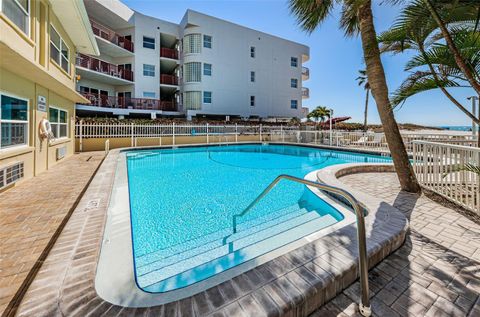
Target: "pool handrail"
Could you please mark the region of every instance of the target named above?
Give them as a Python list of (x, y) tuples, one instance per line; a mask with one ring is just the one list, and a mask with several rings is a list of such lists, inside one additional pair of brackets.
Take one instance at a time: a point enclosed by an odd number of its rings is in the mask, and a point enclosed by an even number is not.
[[(362, 316), (371, 316), (372, 312), (370, 305), (368, 274), (368, 264), (366, 244), (365, 221), (364, 209), (355, 197), (347, 191), (343, 189), (325, 184), (308, 180), (285, 174), (282, 174), (277, 177), (240, 213), (234, 215), (232, 221), (233, 233), (223, 238), (223, 243), (226, 244), (229, 237), (237, 232), (237, 218), (244, 216), (283, 179), (304, 184), (305, 185), (310, 186), (341, 196), (347, 200), (354, 210), (356, 216), (357, 228), (357, 234), (359, 249), (359, 267), (361, 290), (362, 290), (361, 301), (359, 304), (359, 310)], [(230, 251), (233, 251), (233, 247), (232, 242), (229, 242)]]

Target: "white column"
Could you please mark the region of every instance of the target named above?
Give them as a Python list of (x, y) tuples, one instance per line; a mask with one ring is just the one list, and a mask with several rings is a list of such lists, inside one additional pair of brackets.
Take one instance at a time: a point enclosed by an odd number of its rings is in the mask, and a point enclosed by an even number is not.
[(80, 152), (84, 151), (83, 150), (83, 120), (80, 120), (80, 130), (79, 135), (80, 133), (79, 148)]
[(238, 143), (238, 130), (237, 123), (235, 123), (235, 142)]
[(209, 125), (207, 122), (206, 127), (206, 136), (207, 144), (209, 144)]
[(131, 147), (135, 146), (134, 145), (134, 124), (132, 121), (131, 126)]

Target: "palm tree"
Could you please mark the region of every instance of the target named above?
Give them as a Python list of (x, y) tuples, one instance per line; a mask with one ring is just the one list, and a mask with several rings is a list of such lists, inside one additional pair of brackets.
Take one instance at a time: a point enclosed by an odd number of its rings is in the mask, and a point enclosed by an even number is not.
[(330, 117), (330, 110), (326, 108), (328, 107), (322, 106), (318, 106), (307, 115), (307, 118), (311, 118), (315, 119), (315, 122), (318, 123), (319, 118), (321, 122), (324, 122), (326, 117)]
[[(471, 87), (468, 79), (459, 67), (450, 49), (443, 39), (443, 34), (438, 32), (438, 25), (425, 5), (423, 0), (414, 0), (404, 8), (391, 29), (381, 34), (378, 39), (381, 44), (381, 52), (391, 52), (395, 54), (409, 50), (419, 53), (407, 63), (405, 68), (410, 74), (393, 95), (391, 101), (394, 106), (401, 104), (408, 98), (416, 94), (433, 89), (440, 89), (443, 93), (453, 104), (473, 121), (480, 125), (480, 120), (457, 100), (447, 89), (455, 87)], [(476, 81), (480, 81), (480, 39), (478, 27), (479, 12), (468, 10), (462, 5), (448, 9), (449, 32), (457, 50), (462, 55), (462, 59), (468, 66)], [(443, 16), (447, 15), (442, 11)]]
[(441, 0), (422, 0), (426, 7), (429, 11), (433, 19), (437, 24), (446, 43), (453, 55), (456, 64), (472, 87), (476, 92), (476, 93), (480, 95), (480, 81), (474, 77), (472, 70), (467, 64), (453, 39), (448, 27), (448, 17), (450, 14), (450, 10), (458, 9), (458, 7), (465, 9), (473, 14), (476, 14), (476, 24), (475, 28), (477, 28), (480, 15), (480, 2), (477, 0), (457, 0), (453, 1)]
[(366, 70), (359, 70), (359, 74), (361, 75), (356, 78), (359, 86), (363, 86), (363, 87), (366, 92), (365, 104), (364, 117), (364, 131), (367, 131), (367, 126), (368, 108), (369, 98), (370, 86), (368, 80), (367, 73), (366, 75)]
[(340, 23), (341, 27), (345, 32), (347, 36), (352, 36), (360, 33), (366, 67), (366, 71), (368, 79), (377, 107), (384, 130), (386, 139), (390, 150), (395, 168), (401, 187), (405, 191), (417, 193), (421, 190), (408, 157), (389, 99), (389, 95), (383, 66), (380, 57), (380, 51), (378, 46), (377, 37), (373, 20), (373, 15), (371, 5), (371, 0), (351, 0), (335, 1), (289, 0), (289, 5), (292, 12), (296, 17), (298, 22), (303, 29), (311, 34), (329, 15), (334, 7), (334, 3), (342, 3)]

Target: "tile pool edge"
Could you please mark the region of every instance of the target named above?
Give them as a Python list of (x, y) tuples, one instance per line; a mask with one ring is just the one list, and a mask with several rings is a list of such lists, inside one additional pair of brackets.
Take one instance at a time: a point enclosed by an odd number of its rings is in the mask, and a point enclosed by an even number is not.
[[(322, 229), (318, 231), (265, 254), (252, 260), (248, 261), (201, 281), (181, 289), (169, 291), (164, 293), (148, 293), (139, 288), (135, 279), (131, 234), (130, 211), (126, 159), (126, 151), (120, 151), (118, 157), (113, 188), (108, 209), (103, 240), (95, 278), (95, 287), (98, 295), (108, 302), (121, 306), (132, 307), (144, 307), (160, 305), (192, 296), (217, 285), (271, 260), (285, 254), (355, 222), (355, 217), (351, 211), (324, 193), (314, 188), (309, 188), (343, 215), (344, 219), (333, 225)], [(311, 180), (316, 180), (316, 170), (304, 177)]]

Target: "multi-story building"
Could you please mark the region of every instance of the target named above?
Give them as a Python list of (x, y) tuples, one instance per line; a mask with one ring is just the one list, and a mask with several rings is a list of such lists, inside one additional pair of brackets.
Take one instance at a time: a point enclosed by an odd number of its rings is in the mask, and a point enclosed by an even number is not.
[(81, 78), (77, 86), (78, 90), (91, 101), (91, 105), (77, 105), (77, 111), (82, 115), (153, 116), (185, 116), (190, 119), (194, 116), (224, 116), (247, 118), (303, 118), (302, 99), (309, 97), (309, 89), (303, 86), (303, 81), (309, 78), (309, 69), (301, 65), (309, 59), (309, 47), (241, 26), (188, 9), (179, 25), (135, 12), (117, 0), (87, 0), (85, 4), (101, 54), (98, 58), (80, 54), (77, 59), (78, 73)]
[(17, 180), (29, 178), (49, 168), (74, 152), (74, 134), (75, 104), (89, 101), (76, 92), (75, 57), (77, 53), (93, 55), (98, 54), (98, 49), (83, 2), (73, 1), (39, 0), (34, 1), (24, 0), (0, 0), (0, 181), (0, 191), (14, 184)]

